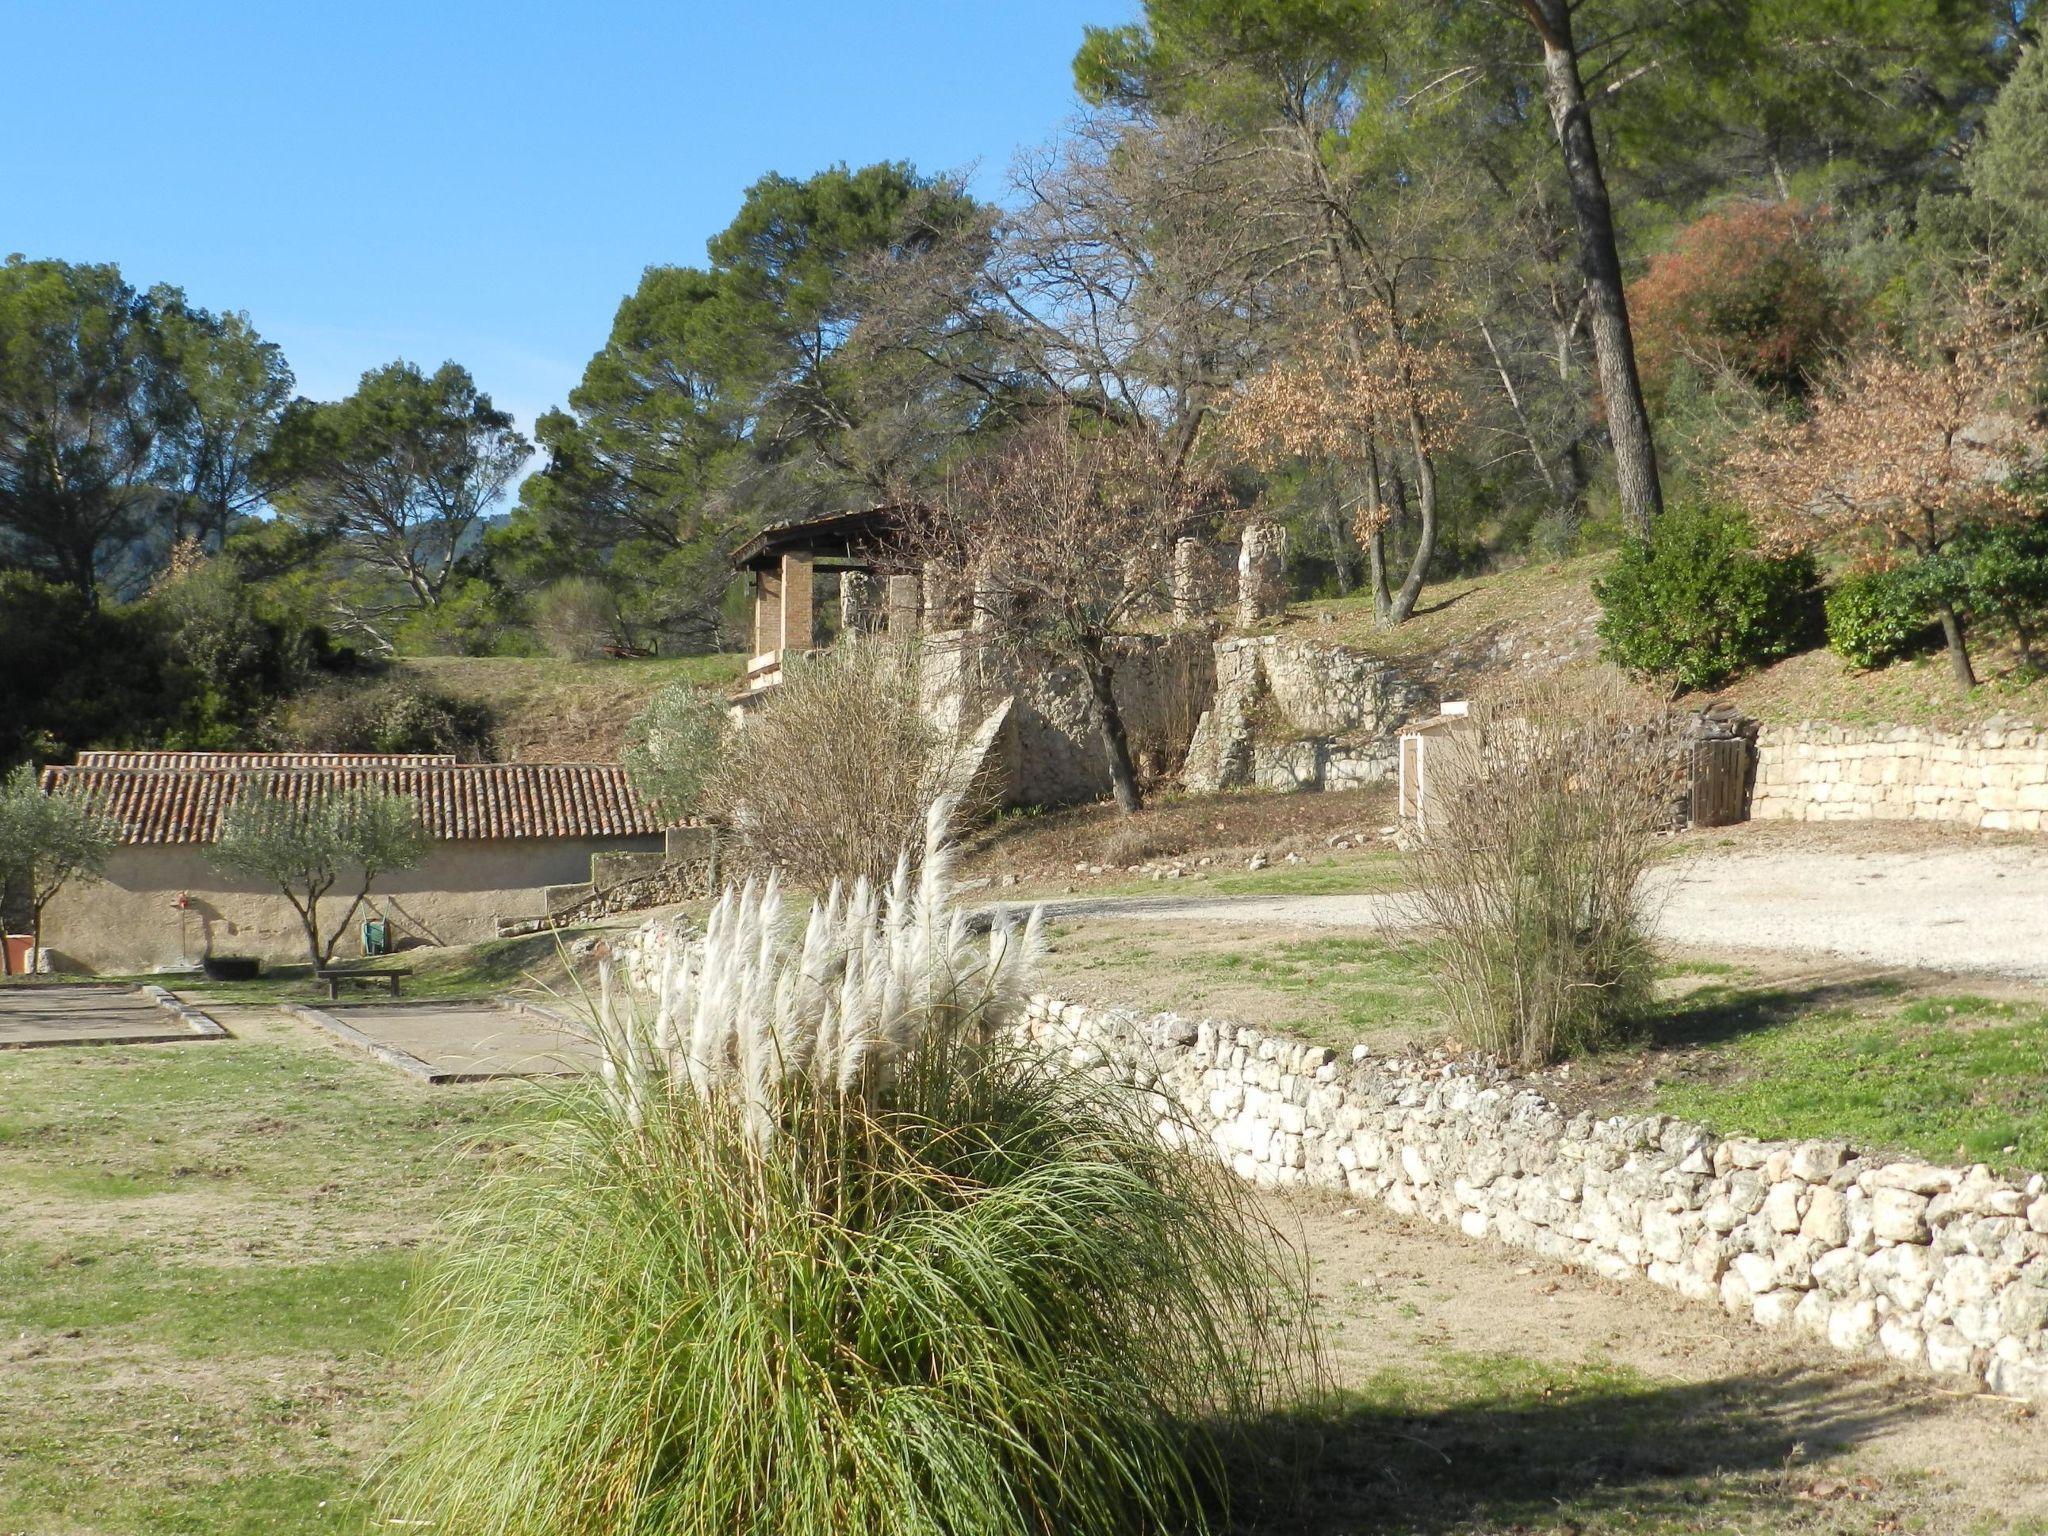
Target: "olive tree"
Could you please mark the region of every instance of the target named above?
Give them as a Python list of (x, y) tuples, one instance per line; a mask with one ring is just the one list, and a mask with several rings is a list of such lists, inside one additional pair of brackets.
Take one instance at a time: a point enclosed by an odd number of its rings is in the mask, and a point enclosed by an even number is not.
[[(209, 858), (219, 869), (274, 884), (292, 905), (304, 931), (310, 957), (316, 969), (330, 963), (343, 934), (382, 873), (416, 867), (427, 855), (429, 840), (418, 824), (413, 799), (364, 786), (343, 788), (316, 786), (310, 794), (294, 795), (282, 778), (254, 780), (224, 813)], [(353, 897), (332, 930), (323, 930), (320, 903), (347, 877), (353, 886)]]
[[(63, 886), (75, 878), (95, 878), (104, 868), (119, 838), (119, 825), (93, 812), (88, 804), (74, 797), (44, 794), (31, 765), (18, 766), (0, 787), (0, 892), (11, 887), (22, 891), (31, 915), (32, 955), (41, 951), (43, 911)], [(8, 965), (0, 945), (0, 968)]]
[(720, 762), (729, 733), (724, 707), (712, 693), (680, 680), (659, 690), (628, 726), (622, 759), (637, 793), (663, 814), (679, 817), (693, 815), (699, 811), (708, 784)]

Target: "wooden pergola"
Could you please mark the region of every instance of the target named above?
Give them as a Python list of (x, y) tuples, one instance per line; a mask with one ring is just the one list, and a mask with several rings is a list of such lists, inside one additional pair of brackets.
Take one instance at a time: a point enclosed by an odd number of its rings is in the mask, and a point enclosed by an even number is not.
[(905, 531), (910, 508), (883, 506), (785, 521), (767, 527), (743, 543), (731, 557), (736, 570), (750, 574), (753, 594), (752, 644), (748, 668), (736, 697), (744, 697), (779, 682), (784, 653), (808, 651), (816, 647), (815, 580), (820, 569), (839, 572), (842, 629), (904, 638), (917, 632), (921, 606), (921, 582), (905, 556)]

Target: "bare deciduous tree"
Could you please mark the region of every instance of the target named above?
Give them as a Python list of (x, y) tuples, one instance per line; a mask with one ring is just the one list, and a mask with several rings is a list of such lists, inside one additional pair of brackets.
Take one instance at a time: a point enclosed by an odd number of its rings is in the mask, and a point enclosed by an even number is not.
[(1417, 458), (1431, 463), (1443, 442), (1465, 420), (1465, 403), (1450, 383), (1454, 362), (1443, 348), (1415, 343), (1400, 325), (1373, 324), (1370, 344), (1360, 344), (1342, 320), (1329, 323), (1291, 358), (1276, 363), (1242, 387), (1227, 422), (1226, 437), (1252, 460), (1271, 467), (1295, 458), (1330, 458), (1364, 465), (1364, 493), (1352, 516), (1354, 533), (1371, 558), (1376, 611), (1383, 622), (1398, 625), (1411, 615), (1433, 552), (1434, 498), (1424, 506), (1424, 530), (1398, 594), (1387, 593), (1383, 535), (1393, 511), (1378, 489), (1376, 440), (1389, 422), (1413, 423)]
[(924, 556), (970, 573), (977, 626), (993, 639), (1072, 658), (1086, 677), (1116, 800), (1125, 813), (1136, 813), (1142, 803), (1130, 746), (1114, 689), (1117, 637), (1130, 632), (1141, 615), (1161, 609), (1168, 585), (1172, 538), (1211, 496), (1185, 460), (1168, 459), (1144, 429), (1116, 421), (1085, 420), (1077, 426), (1070, 411), (1049, 409), (1016, 431), (1002, 448), (955, 475), (924, 534)]
[[(1764, 545), (1782, 551), (1834, 546), (1876, 568), (1935, 557), (1970, 526), (2023, 520), (2038, 513), (2009, 483), (2015, 473), (2048, 454), (2048, 427), (2025, 394), (2040, 378), (2042, 352), (2038, 338), (2012, 335), (1982, 304), (1972, 304), (1935, 355), (1922, 358), (1885, 345), (1851, 356), (1821, 386), (1803, 420), (1763, 424), (1753, 441), (1729, 457), (1728, 484), (1755, 516)], [(1976, 683), (1962, 616), (1947, 593), (1931, 594), (1956, 682), (1967, 690)]]

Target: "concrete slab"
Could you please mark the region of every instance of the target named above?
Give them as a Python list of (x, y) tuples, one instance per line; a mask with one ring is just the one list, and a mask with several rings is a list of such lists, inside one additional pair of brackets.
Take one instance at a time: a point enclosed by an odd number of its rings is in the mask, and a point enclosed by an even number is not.
[(157, 986), (83, 985), (17, 983), (0, 986), (0, 1049), (92, 1045), (167, 1043), (226, 1037), (226, 1031), (212, 1019)]
[(533, 1005), (489, 999), (443, 1001), (331, 1003), (314, 1006), (287, 1002), (284, 1011), (330, 1032), (393, 1067), (429, 1083), (485, 1081), (502, 1078), (572, 1075), (593, 1069), (597, 1059), (595, 1048), (578, 1035), (573, 1019)]

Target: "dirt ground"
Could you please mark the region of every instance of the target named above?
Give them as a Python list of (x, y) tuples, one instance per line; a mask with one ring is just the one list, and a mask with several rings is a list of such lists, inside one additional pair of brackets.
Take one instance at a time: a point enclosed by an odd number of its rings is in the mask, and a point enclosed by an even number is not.
[(419, 1066), (416, 1074), (446, 1081), (557, 1074), (581, 1069), (593, 1059), (590, 1042), (546, 1016), (485, 1001), (448, 1000), (387, 1003), (327, 1003), (308, 1008), (309, 1022), (323, 1026), (329, 1018), (360, 1037)]
[[(2010, 838), (1955, 834), (1928, 828), (1849, 828), (1845, 837), (1824, 826), (1778, 827), (1765, 823), (1687, 838), (1650, 872), (1649, 884), (1659, 937), (1669, 945), (1724, 953), (1836, 956), (1865, 963), (2048, 983), (2048, 847)], [(1112, 917), (1136, 923), (1227, 924), (1274, 933), (1310, 928), (1377, 933), (1404, 920), (1402, 900), (1376, 891), (1246, 897), (1180, 895), (1163, 886), (1158, 895), (1051, 901), (1047, 915), (1065, 920)]]
[(0, 1048), (53, 1047), (77, 1043), (199, 1042), (203, 1039), (187, 1021), (158, 1005), (151, 997), (127, 986), (42, 986), (17, 984), (0, 988)]
[(2048, 1521), (2048, 1419), (2008, 1399), (1958, 1393), (1881, 1365), (1808, 1349), (1645, 1285), (1624, 1285), (1322, 1195), (1265, 1200), (1274, 1222), (1306, 1247), (1334, 1383), (1362, 1405), (1351, 1423), (1327, 1427), (1310, 1475), (1312, 1514), (1306, 1533), (1349, 1531), (1399, 1512), (1394, 1526), (1426, 1530), (1631, 1529), (1652, 1510), (1667, 1512), (1656, 1530), (2021, 1531)]
[(1295, 795), (1229, 794), (1188, 798), (1159, 796), (1128, 818), (1107, 802), (1003, 819), (967, 843), (961, 865), (962, 880), (991, 881), (1014, 875), (1023, 887), (1084, 890), (1127, 880), (1133, 868), (1168, 860), (1189, 865), (1203, 858), (1220, 867), (1240, 868), (1256, 853), (1278, 862), (1289, 853), (1327, 855), (1336, 840), (1364, 851), (1379, 851), (1394, 814), (1394, 792), (1384, 785), (1363, 790)]

